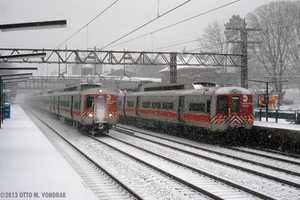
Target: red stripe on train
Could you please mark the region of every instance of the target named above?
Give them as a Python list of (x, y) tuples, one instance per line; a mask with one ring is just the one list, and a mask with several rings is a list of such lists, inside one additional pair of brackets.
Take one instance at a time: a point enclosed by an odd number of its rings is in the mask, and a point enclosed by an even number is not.
[(182, 117), (183, 120), (187, 122), (189, 121), (192, 122), (200, 122), (209, 123), (210, 121), (210, 116), (208, 115), (199, 114), (189, 113), (184, 113)]

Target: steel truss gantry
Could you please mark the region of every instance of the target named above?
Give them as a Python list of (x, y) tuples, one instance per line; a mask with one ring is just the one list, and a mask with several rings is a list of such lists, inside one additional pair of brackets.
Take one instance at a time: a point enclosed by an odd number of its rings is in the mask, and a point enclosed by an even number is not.
[(177, 66), (183, 65), (198, 66), (209, 66), (214, 67), (218, 66), (237, 67), (241, 66), (240, 60), (241, 56), (240, 54), (229, 54), (207, 53), (196, 53), (174, 52), (157, 52), (135, 51), (115, 51), (93, 50), (60, 49), (39, 49), (5, 48), (0, 48), (0, 55), (11, 55), (34, 54), (46, 53), (46, 56), (42, 57), (34, 57), (10, 59), (0, 59), (0, 63), (6, 62), (7, 63), (34, 63), (57, 64), (98, 64), (121, 65), (163, 65), (170, 66), (170, 82), (176, 82)]

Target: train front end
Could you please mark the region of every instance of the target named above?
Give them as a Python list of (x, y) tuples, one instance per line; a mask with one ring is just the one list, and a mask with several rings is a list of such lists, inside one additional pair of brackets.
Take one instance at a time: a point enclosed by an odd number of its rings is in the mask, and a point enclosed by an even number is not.
[(241, 128), (250, 129), (253, 125), (254, 120), (253, 111), (253, 96), (251, 92), (247, 89), (238, 87), (221, 87), (216, 90), (214, 95), (215, 109), (211, 118), (210, 122), (211, 126), (210, 129), (214, 131), (225, 131), (230, 129), (234, 129)]
[(83, 95), (83, 107), (84, 105), (83, 111), (81, 114), (81, 120), (83, 125), (84, 123), (87, 128), (88, 126), (89, 132), (95, 133), (93, 132), (100, 133), (107, 133), (112, 126), (117, 122), (117, 97), (114, 93), (106, 91), (99, 89), (99, 90)]

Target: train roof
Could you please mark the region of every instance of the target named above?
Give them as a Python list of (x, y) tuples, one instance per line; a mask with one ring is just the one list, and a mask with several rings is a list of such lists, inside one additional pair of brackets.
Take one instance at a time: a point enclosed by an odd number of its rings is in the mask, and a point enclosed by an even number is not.
[(218, 95), (229, 94), (244, 94), (249, 95), (253, 93), (249, 90), (241, 87), (203, 87), (199, 89), (174, 90), (169, 90), (161, 91), (163, 90), (155, 91), (149, 91), (139, 92), (127, 93), (127, 96), (172, 96), (191, 95), (210, 95), (214, 94)]
[(56, 96), (73, 95), (77, 95), (82, 94), (80, 95), (95, 94), (101, 94), (99, 93), (108, 94), (113, 94), (117, 95), (119, 93), (115, 90), (113, 90), (105, 88), (90, 88), (85, 90), (79, 91), (80, 90), (70, 91), (58, 91), (50, 93), (45, 93), (39, 96)]

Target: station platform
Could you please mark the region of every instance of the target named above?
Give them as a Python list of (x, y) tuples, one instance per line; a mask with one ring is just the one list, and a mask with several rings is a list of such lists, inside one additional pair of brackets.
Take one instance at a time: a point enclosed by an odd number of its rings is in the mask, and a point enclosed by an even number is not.
[(56, 149), (52, 145), (39, 129), (26, 114), (20, 106), (16, 105), (12, 105), (11, 110), (11, 119), (6, 119), (0, 132), (0, 199), (62, 199), (66, 200), (83, 199), (97, 199), (93, 192), (88, 189), (83, 183), (82, 179)]
[(264, 119), (261, 120), (263, 121), (254, 121), (254, 126), (259, 127), (275, 129), (287, 130), (291, 131), (300, 132), (300, 124), (295, 124), (288, 122), (285, 120), (281, 120), (280, 118), (276, 124), (275, 119), (270, 118), (268, 121), (268, 122)]

